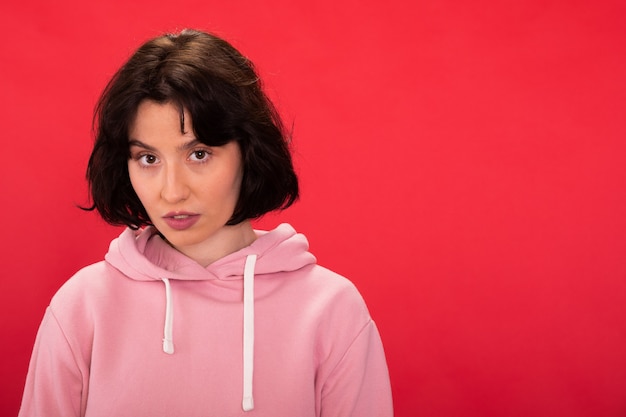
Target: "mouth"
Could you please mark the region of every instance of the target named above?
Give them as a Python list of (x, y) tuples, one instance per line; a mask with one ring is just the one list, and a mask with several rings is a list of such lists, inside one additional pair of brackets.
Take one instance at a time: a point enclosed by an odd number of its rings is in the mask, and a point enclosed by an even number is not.
[(196, 213), (182, 212), (170, 212), (163, 216), (162, 218), (167, 225), (171, 228), (175, 230), (185, 230), (193, 226), (198, 220), (200, 216)]
[(197, 213), (178, 211), (176, 212), (170, 212), (162, 216), (163, 218), (167, 218), (182, 219), (197, 215)]

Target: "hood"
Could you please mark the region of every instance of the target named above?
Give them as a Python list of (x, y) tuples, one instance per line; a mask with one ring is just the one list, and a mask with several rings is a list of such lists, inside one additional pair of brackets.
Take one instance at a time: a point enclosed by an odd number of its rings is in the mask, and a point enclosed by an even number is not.
[(162, 340), (163, 351), (167, 354), (174, 354), (173, 326), (174, 322), (172, 300), (174, 296), (169, 280), (243, 280), (243, 296), (242, 300), (243, 318), (243, 372), (242, 379), (243, 387), (242, 410), (247, 411), (254, 409), (253, 393), (254, 345), (254, 282), (255, 276), (280, 272), (294, 271), (317, 261), (308, 250), (308, 242), (304, 235), (297, 233), (289, 224), (282, 224), (272, 231), (255, 231), (257, 238), (251, 245), (224, 257), (204, 267), (171, 247), (152, 226), (138, 231), (127, 229), (116, 239), (111, 242), (109, 251), (104, 258), (107, 262), (130, 278), (139, 281), (162, 281), (164, 285), (165, 302), (163, 339)]
[(111, 242), (109, 250), (105, 257), (107, 262), (132, 279), (142, 281), (161, 280), (165, 277), (176, 280), (208, 280), (212, 279), (229, 280), (242, 280), (246, 260), (249, 255), (256, 255), (255, 275), (294, 271), (316, 262), (316, 258), (308, 251), (309, 245), (305, 236), (296, 232), (290, 224), (282, 224), (270, 232), (255, 230), (257, 238), (251, 245), (224, 257), (207, 266), (206, 268), (174, 249), (160, 237), (155, 228), (151, 227), (137, 231), (127, 229), (116, 239)]

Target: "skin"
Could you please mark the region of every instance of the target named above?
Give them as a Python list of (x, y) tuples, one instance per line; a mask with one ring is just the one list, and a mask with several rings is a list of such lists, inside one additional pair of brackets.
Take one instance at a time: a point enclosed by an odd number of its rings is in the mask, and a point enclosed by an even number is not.
[[(256, 237), (249, 220), (233, 226), (225, 225), (232, 215), (239, 196), (243, 172), (242, 160), (239, 146), (235, 140), (221, 147), (210, 147), (198, 141), (193, 132), (190, 113), (184, 112), (184, 132), (181, 132), (179, 108), (171, 103), (160, 104), (146, 99), (140, 105), (129, 132), (130, 156), (128, 163), (129, 176), (134, 189), (154, 225), (174, 248), (205, 266), (252, 243)], [(189, 216), (197, 219), (194, 224), (183, 230), (177, 230), (169, 224), (166, 217), (177, 214), (182, 220)]]

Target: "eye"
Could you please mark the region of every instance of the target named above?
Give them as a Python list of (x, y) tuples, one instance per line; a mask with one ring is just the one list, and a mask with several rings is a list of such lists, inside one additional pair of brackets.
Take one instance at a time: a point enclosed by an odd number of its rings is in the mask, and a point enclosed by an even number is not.
[(140, 154), (135, 158), (139, 163), (140, 165), (144, 166), (148, 166), (153, 165), (159, 162), (158, 158), (154, 155), (150, 154)]
[(154, 164), (157, 160), (157, 158), (155, 156), (151, 155), (145, 155), (143, 158), (145, 163), (150, 164)]
[(209, 158), (210, 152), (206, 150), (205, 150), (194, 150), (190, 156), (191, 161), (200, 162), (204, 161)]

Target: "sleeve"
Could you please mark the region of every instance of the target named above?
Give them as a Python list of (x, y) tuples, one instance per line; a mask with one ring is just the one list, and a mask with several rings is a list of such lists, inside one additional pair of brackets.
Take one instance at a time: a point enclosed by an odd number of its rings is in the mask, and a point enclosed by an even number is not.
[(383, 347), (379, 333), (374, 322), (370, 320), (363, 328), (351, 344), (343, 357), (329, 375), (322, 390), (321, 417), (393, 417), (393, 407), (389, 376)]
[(48, 306), (37, 335), (28, 371), (19, 417), (35, 417), (80, 416), (84, 405), (81, 398), (83, 390), (83, 375), (71, 347), (50, 307)]

